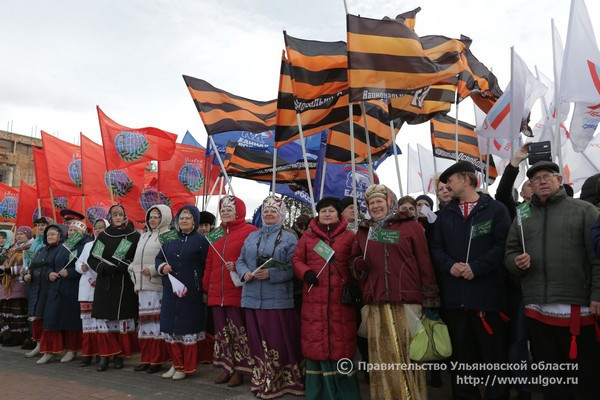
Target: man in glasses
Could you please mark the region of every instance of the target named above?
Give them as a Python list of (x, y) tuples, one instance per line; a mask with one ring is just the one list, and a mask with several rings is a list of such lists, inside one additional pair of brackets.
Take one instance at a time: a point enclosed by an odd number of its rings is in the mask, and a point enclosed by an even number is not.
[[(590, 203), (568, 197), (563, 186), (558, 164), (546, 161), (538, 161), (527, 172), (533, 191), (529, 210), (521, 208), (511, 227), (506, 244), (505, 264), (511, 273), (519, 277), (530, 331), (532, 348), (536, 363), (550, 366), (537, 369), (543, 377), (563, 378), (561, 382), (554, 380), (542, 388), (545, 398), (592, 398), (597, 396), (597, 380), (600, 375), (600, 345), (596, 342), (595, 325), (600, 314), (600, 261), (595, 257), (590, 236), (591, 227), (598, 217), (600, 211)], [(565, 369), (565, 365), (572, 366), (578, 364), (577, 368)]]

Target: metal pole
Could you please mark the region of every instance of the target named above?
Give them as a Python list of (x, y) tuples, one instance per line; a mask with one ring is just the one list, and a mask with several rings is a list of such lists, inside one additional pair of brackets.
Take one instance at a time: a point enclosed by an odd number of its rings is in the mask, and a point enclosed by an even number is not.
[(277, 167), (276, 163), (277, 157), (277, 147), (274, 147), (273, 156), (273, 166), (272, 179), (271, 194), (274, 195), (275, 195), (276, 182), (276, 171)]
[(459, 103), (458, 99), (459, 95), (457, 90), (456, 94), (456, 98), (455, 119), (455, 161), (458, 162), (459, 144), (458, 135), (458, 131), (459, 111)]
[(400, 172), (399, 163), (396, 144), (396, 137), (395, 139), (393, 120), (390, 119), (390, 128), (392, 140), (393, 152), (395, 164), (398, 183), (400, 196), (403, 197), (403, 191)]
[(326, 171), (327, 163), (324, 158), (323, 161), (322, 174), (321, 178), (319, 196), (319, 200), (323, 198), (324, 187), (325, 183)]
[(305, 140), (302, 127), (301, 118), (299, 113), (297, 113), (297, 121), (302, 150), (306, 176), (310, 199), (311, 199), (311, 205), (313, 213), (316, 217), (316, 210), (314, 201), (314, 197), (310, 175), (310, 172), (308, 164), (306, 149)]
[[(563, 181), (566, 181), (562, 156), (562, 145), (560, 128), (562, 104), (560, 100), (560, 82), (562, 78), (558, 76), (558, 67), (556, 64), (556, 56), (555, 51), (556, 47), (554, 31), (555, 33), (554, 19), (551, 19), (552, 36), (553, 58), (553, 68), (555, 89), (554, 96), (554, 107), (556, 111), (555, 121), (556, 120), (554, 132), (554, 140), (559, 163), (559, 171), (563, 178)], [(573, 3), (572, 1), (571, 8), (571, 12), (572, 14)], [(569, 23), (571, 23), (571, 15), (570, 13)]]
[(368, 165), (369, 179), (371, 184), (375, 183), (374, 182), (373, 166), (371, 150), (369, 133), (367, 119), (367, 112), (366, 105), (364, 101), (361, 102), (361, 107), (363, 115), (364, 126), (366, 142), (367, 150)]
[(349, 104), (349, 118), (350, 140), (351, 166), (352, 170), (352, 189), (353, 205), (355, 218), (358, 222), (358, 214), (356, 182), (356, 174), (355, 153), (354, 136), (353, 113), (353, 106), (351, 101)]
[(417, 143), (417, 153), (419, 165), (421, 180), (423, 194), (426, 194), (427, 192), (425, 188), (424, 181), (424, 177), (422, 167), (420, 153), (419, 146)]
[(228, 185), (229, 190), (231, 190), (232, 195), (235, 196), (235, 193), (232, 186), (230, 178), (228, 176), (222, 160), (219, 152), (214, 140), (210, 134), (208, 137), (211, 144), (213, 148), (215, 153), (215, 157), (216, 157), (220, 165), (226, 181)]

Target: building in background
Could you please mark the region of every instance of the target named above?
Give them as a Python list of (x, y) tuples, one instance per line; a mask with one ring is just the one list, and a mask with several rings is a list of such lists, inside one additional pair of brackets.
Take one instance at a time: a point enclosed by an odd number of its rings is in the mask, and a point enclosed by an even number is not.
[(22, 179), (29, 184), (35, 184), (35, 179), (33, 156), (33, 146), (42, 148), (42, 143), (41, 139), (0, 130), (0, 182), (13, 187), (19, 187)]

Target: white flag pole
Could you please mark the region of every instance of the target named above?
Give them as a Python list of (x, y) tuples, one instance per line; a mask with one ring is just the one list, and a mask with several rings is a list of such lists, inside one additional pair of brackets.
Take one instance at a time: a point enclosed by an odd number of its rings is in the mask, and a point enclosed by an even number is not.
[(300, 113), (296, 113), (297, 118), (297, 122), (301, 144), (307, 182), (313, 215), (317, 215), (316, 211), (313, 191), (309, 168), (308, 164), (306, 148), (305, 139), (303, 134), (303, 130), (302, 126)]
[(274, 146), (273, 157), (273, 164), (272, 181), (271, 194), (274, 195), (275, 195), (276, 182), (276, 171), (277, 167), (276, 163), (277, 157), (277, 147)]
[(358, 212), (357, 199), (356, 176), (355, 149), (354, 138), (353, 110), (352, 101), (349, 104), (349, 119), (350, 141), (351, 164), (352, 174), (352, 191), (354, 214), (357, 221), (358, 219)]
[(428, 193), (426, 191), (424, 182), (423, 177), (424, 176), (423, 173), (420, 154), (419, 147), (419, 146), (417, 143), (417, 153), (419, 165), (421, 181), (422, 191), (423, 189), (423, 194), (424, 194)]
[(215, 154), (216, 157), (221, 167), (225, 179), (232, 194), (235, 196), (235, 193), (232, 186), (230, 178), (229, 178), (226, 170), (217, 147), (212, 136), (213, 135), (208, 135), (209, 140), (214, 150)]
[(457, 90), (456, 95), (455, 122), (455, 159), (457, 163), (458, 161), (459, 148), (458, 131), (459, 111), (459, 98), (458, 91)]
[(319, 195), (319, 200), (323, 198), (324, 187), (325, 183), (326, 172), (327, 162), (324, 158), (322, 164), (322, 170)]
[(398, 156), (396, 144), (396, 138), (395, 138), (393, 121), (394, 120), (390, 119), (390, 128), (392, 140), (393, 152), (395, 164), (398, 183), (400, 196), (403, 197), (403, 191), (400, 173)]
[(373, 166), (371, 150), (370, 141), (370, 137), (368, 128), (367, 117), (367, 111), (365, 101), (361, 101), (361, 107), (363, 115), (364, 126), (366, 142), (367, 150), (368, 161), (368, 165), (369, 179), (371, 184), (375, 183), (374, 179)]
[(466, 263), (468, 263), (470, 252), (471, 245), (473, 232), (473, 226), (471, 226), (471, 228), (469, 240), (467, 253), (466, 258)]
[[(554, 146), (556, 149), (556, 153), (558, 157), (559, 169), (561, 175), (565, 183), (566, 181), (564, 172), (564, 168), (562, 156), (562, 145), (560, 128), (560, 124), (562, 104), (560, 98), (560, 93), (561, 87), (560, 83), (563, 77), (559, 76), (558, 67), (556, 64), (556, 45), (554, 31), (555, 33), (554, 19), (551, 19), (552, 38), (553, 56), (553, 68), (555, 89), (554, 96), (554, 107), (556, 111), (556, 120), (554, 132)], [(573, 5), (574, 1), (571, 1), (571, 13), (569, 19), (569, 29), (572, 22), (571, 18), (573, 10)], [(564, 54), (563, 63), (567, 56), (568, 55)]]
[(523, 253), (526, 253), (524, 236), (522, 220), (521, 216), (518, 210), (517, 211), (518, 224), (520, 227), (521, 237), (522, 239)]
[[(203, 207), (203, 211), (206, 211), (206, 209), (210, 200), (210, 199), (213, 195), (217, 186), (221, 181), (221, 177), (218, 177), (215, 181), (209, 193), (208, 198), (204, 204)], [(221, 191), (222, 193), (222, 190)]]

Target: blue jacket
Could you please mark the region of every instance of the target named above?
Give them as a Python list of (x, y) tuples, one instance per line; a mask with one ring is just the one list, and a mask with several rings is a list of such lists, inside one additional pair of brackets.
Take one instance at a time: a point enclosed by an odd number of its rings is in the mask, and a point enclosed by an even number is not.
[[(269, 268), (269, 278), (262, 280), (254, 279), (244, 284), (242, 292), (241, 307), (257, 309), (285, 309), (294, 307), (293, 292), (293, 281), (294, 273), (291, 265), (291, 261), (297, 244), (297, 239), (295, 234), (287, 230), (281, 224), (268, 226), (264, 224), (260, 230), (252, 232), (245, 240), (240, 256), (237, 261), (236, 266), (237, 272), (241, 280), (247, 272), (253, 272), (257, 267), (257, 254), (268, 258), (272, 257), (276, 260), (288, 264), (289, 268), (285, 270), (277, 268)], [(278, 246), (273, 249), (279, 234)]]
[[(194, 206), (187, 205), (181, 208), (174, 220), (175, 227), (178, 231), (178, 239), (164, 244), (156, 257), (156, 264), (157, 272), (163, 263), (168, 263), (173, 269), (171, 275), (185, 285), (188, 293), (182, 298), (177, 297), (173, 292), (172, 286), (168, 276), (162, 275), (163, 295), (160, 316), (160, 331), (172, 335), (201, 333), (205, 331), (207, 310), (206, 305), (203, 301), (202, 281), (209, 244), (204, 235), (197, 232), (200, 215), (198, 209)], [(179, 231), (177, 221), (182, 209), (189, 209), (194, 219), (195, 225), (191, 233), (186, 234)]]
[(47, 266), (44, 273), (46, 280), (51, 272), (60, 272), (63, 268), (68, 272), (65, 278), (60, 277), (53, 282), (49, 282), (47, 302), (45, 309), (43, 320), (43, 325), (44, 329), (71, 331), (81, 331), (82, 329), (78, 296), (80, 275), (75, 269), (76, 258), (70, 254), (72, 253), (79, 257), (85, 244), (92, 240), (90, 236), (86, 235), (69, 251), (62, 244), (58, 246), (54, 264)]
[(600, 216), (594, 225), (593, 225), (591, 229), (592, 243), (594, 247), (596, 256), (599, 260), (600, 258)]
[[(506, 207), (486, 194), (480, 192), (480, 199), (466, 220), (458, 206), (458, 200), (453, 200), (439, 212), (435, 227), (432, 248), (432, 254), (435, 266), (438, 271), (440, 289), (442, 296), (442, 307), (452, 309), (467, 309), (485, 311), (503, 311), (505, 299), (504, 290), (504, 248), (511, 221)], [(475, 277), (470, 281), (461, 277), (457, 278), (450, 274), (450, 270), (453, 264), (459, 262), (465, 262), (468, 249), (471, 227), (491, 220), (492, 225), (489, 232), (476, 237), (472, 239), (468, 261)]]

